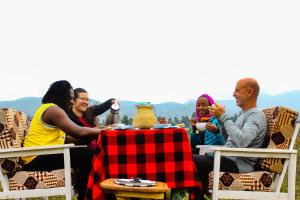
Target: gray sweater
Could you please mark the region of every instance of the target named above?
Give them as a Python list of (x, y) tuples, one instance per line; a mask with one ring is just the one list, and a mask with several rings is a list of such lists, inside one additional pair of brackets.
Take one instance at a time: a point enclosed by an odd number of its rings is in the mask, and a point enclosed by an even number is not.
[[(256, 108), (252, 108), (241, 114), (238, 118), (235, 123), (231, 119), (227, 113), (224, 113), (219, 119), (223, 124), (226, 131), (228, 135), (227, 141), (224, 146), (238, 148), (261, 148), (263, 144), (267, 129), (267, 123), (266, 118), (264, 114), (260, 109)], [(259, 158), (235, 157), (228, 157), (236, 163), (240, 172), (249, 172), (254, 171), (254, 166)]]

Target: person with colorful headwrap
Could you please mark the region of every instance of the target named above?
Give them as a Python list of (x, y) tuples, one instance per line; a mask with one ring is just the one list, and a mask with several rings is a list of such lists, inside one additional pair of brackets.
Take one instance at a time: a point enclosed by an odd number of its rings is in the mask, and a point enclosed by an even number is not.
[[(190, 132), (190, 141), (193, 153), (198, 154), (199, 150), (199, 149), (196, 148), (196, 145), (224, 145), (225, 141), (224, 137), (221, 132), (221, 126), (217, 119), (209, 114), (209, 107), (213, 105), (215, 103), (214, 102), (213, 98), (206, 94), (202, 94), (202, 95), (198, 97), (196, 104), (195, 111), (195, 118), (192, 118), (191, 121), (192, 128)], [(205, 130), (203, 131), (199, 131), (196, 126), (197, 125), (195, 124), (199, 122), (206, 122)]]
[[(224, 145), (225, 147), (236, 148), (259, 148), (263, 147), (266, 135), (267, 127), (267, 120), (262, 110), (257, 107), (257, 103), (260, 87), (257, 81), (253, 78), (243, 78), (238, 81), (234, 89), (233, 96), (236, 100), (236, 105), (243, 110), (234, 123), (230, 116), (226, 111), (224, 106), (216, 104), (209, 109), (210, 114), (217, 118), (222, 125), (222, 127), (226, 132), (228, 136)], [(220, 161), (220, 171), (232, 173), (247, 173), (255, 171), (258, 158), (241, 157), (221, 156)], [(204, 200), (204, 194), (210, 195), (208, 188), (209, 173), (213, 171), (214, 163), (214, 157), (209, 155), (199, 155), (193, 154), (193, 159), (198, 172), (196, 175), (202, 183), (203, 188), (198, 196), (202, 200)]]

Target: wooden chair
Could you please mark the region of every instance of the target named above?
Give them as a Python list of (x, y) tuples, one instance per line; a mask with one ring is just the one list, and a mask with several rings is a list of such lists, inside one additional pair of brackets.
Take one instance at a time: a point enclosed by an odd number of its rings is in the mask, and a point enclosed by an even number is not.
[(133, 198), (152, 199), (165, 199), (165, 195), (166, 195), (166, 199), (170, 199), (170, 191), (171, 191), (168, 187), (166, 183), (160, 182), (156, 182), (156, 186), (146, 187), (132, 187), (120, 185), (114, 183), (114, 179), (107, 179), (103, 181), (102, 181), (100, 185), (103, 190), (114, 192), (115, 195), (117, 200), (124, 200)]
[[(72, 192), (70, 160), (70, 154), (69, 149), (74, 144), (49, 146), (42, 146), (27, 148), (22, 148), (22, 143), (27, 132), (26, 115), (22, 112), (20, 112), (12, 109), (2, 108), (0, 110), (0, 179), (3, 191), (0, 191), (0, 199), (35, 197), (44, 197), (56, 195), (65, 195), (67, 200), (71, 200)], [(64, 154), (64, 169), (56, 170), (50, 172), (44, 171), (23, 171), (19, 161), (20, 156), (55, 154), (60, 154)]]
[[(292, 110), (281, 106), (273, 108), (263, 110), (267, 118), (268, 127), (267, 138), (267, 144), (266, 148), (238, 148), (216, 147), (210, 147), (210, 150), (214, 150), (214, 170), (210, 175), (210, 189), (212, 189), (212, 199), (214, 200), (222, 198), (237, 199), (284, 199), (295, 200), (296, 166), (297, 150), (293, 149), (300, 126), (300, 125), (295, 123), (298, 115), (298, 112)], [(257, 164), (258, 168), (257, 171), (249, 173), (236, 173), (220, 172), (220, 156), (234, 156), (257, 157), (261, 158)], [(281, 188), (287, 170), (288, 168), (288, 192), (286, 193), (280, 192)]]

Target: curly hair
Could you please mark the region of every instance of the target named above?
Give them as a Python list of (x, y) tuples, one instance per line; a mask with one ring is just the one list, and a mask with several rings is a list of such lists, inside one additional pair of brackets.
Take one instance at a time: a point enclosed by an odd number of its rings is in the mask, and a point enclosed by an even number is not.
[(57, 81), (51, 84), (48, 90), (42, 99), (42, 103), (53, 103), (55, 104), (64, 110), (67, 111), (70, 109), (71, 105), (71, 100), (75, 99), (74, 98), (73, 89), (71, 85), (68, 81), (64, 80), (59, 80), (61, 81)]

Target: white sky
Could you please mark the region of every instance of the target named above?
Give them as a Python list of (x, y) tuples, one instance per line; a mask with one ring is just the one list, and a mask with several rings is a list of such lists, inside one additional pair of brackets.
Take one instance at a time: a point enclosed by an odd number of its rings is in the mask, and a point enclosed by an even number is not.
[(254, 77), (259, 81), (263, 92), (270, 94), (276, 94), (300, 88), (300, 1), (253, 0), (187, 1), (142, 0), (130, 1), (126, 0), (116, 1), (67, 1), (61, 0), (41, 1), (27, 1), (1, 0), (0, 8), (0, 100), (10, 100), (28, 96), (43, 96), (51, 83), (57, 80), (66, 79), (75, 87), (82, 87), (89, 91), (91, 98), (102, 101), (114, 97), (122, 100), (147, 101), (154, 103), (173, 101), (182, 103), (191, 99), (196, 99), (201, 93), (208, 93), (217, 99), (231, 98), (236, 81), (244, 77)]

